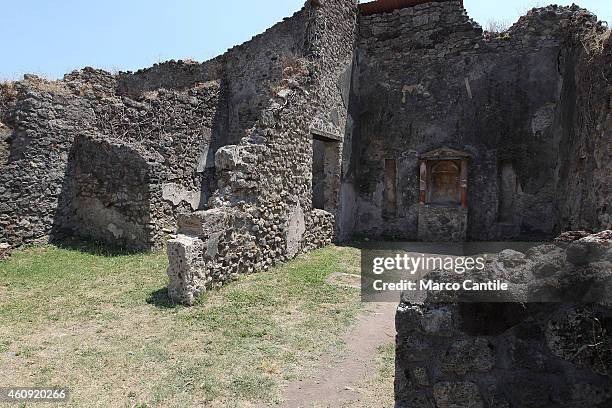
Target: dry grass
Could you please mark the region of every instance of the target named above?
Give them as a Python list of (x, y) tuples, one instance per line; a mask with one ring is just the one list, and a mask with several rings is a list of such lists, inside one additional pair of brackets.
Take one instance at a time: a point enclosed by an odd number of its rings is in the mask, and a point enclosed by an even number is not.
[(171, 305), (164, 291), (166, 259), (165, 254), (112, 254), (98, 248), (84, 247), (69, 249), (49, 246), (18, 251), (7, 261), (0, 264), (0, 386), (68, 386), (72, 392), (71, 400), (64, 406), (167, 407), (203, 406), (220, 407), (244, 407), (263, 402), (272, 403), (278, 399), (283, 384), (301, 376), (309, 365), (324, 353), (337, 349), (341, 334), (349, 327), (360, 307), (358, 290), (329, 285), (325, 279), (334, 272), (354, 272), (359, 261), (356, 249), (332, 247), (316, 251), (270, 271), (246, 276), (216, 292), (210, 292), (191, 308)]
[(26, 80), (31, 86), (39, 91), (62, 95), (69, 95), (73, 93), (66, 85), (63, 81), (59, 80), (48, 80), (48, 79), (36, 76), (33, 76)]
[(583, 46), (588, 56), (589, 55), (591, 60), (597, 56), (602, 54), (608, 41), (609, 41), (611, 30), (609, 29), (602, 32), (599, 32), (593, 29), (592, 32), (585, 34), (581, 40)]
[(360, 396), (359, 401), (345, 403), (341, 404), (340, 408), (392, 408), (395, 406), (394, 395), (394, 383), (395, 351), (394, 342), (378, 347), (378, 355), (376, 356), (377, 374), (369, 378), (365, 378), (357, 386)]
[(511, 24), (508, 22), (504, 20), (499, 20), (489, 19), (484, 28), (484, 31), (493, 34), (498, 34), (502, 33), (506, 31), (510, 28)]
[(10, 100), (16, 98), (17, 96), (17, 91), (15, 85), (15, 83), (11, 81), (2, 81), (4, 82), (0, 82), (0, 97), (4, 99)]

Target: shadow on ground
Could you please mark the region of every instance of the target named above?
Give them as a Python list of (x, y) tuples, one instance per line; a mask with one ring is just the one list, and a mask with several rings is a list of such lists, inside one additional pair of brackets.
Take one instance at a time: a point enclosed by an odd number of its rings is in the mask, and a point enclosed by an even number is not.
[(114, 257), (132, 255), (145, 252), (143, 251), (130, 250), (119, 247), (114, 247), (106, 243), (95, 241), (69, 237), (67, 238), (60, 238), (54, 239), (51, 243), (59, 248), (73, 250), (93, 255), (99, 256)]
[(161, 309), (170, 309), (175, 308), (181, 306), (173, 301), (169, 298), (167, 287), (160, 289), (153, 292), (147, 297), (146, 302), (149, 304)]

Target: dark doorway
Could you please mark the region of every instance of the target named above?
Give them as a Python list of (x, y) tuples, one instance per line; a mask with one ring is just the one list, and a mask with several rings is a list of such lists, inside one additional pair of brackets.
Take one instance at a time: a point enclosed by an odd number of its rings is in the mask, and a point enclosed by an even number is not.
[(319, 135), (313, 134), (312, 145), (313, 156), (312, 165), (312, 205), (314, 209), (322, 209), (328, 211), (333, 212), (336, 206), (339, 183), (339, 141)]
[(313, 139), (313, 151), (312, 184), (312, 204), (314, 209), (324, 209), (325, 205), (325, 142), (317, 139)]

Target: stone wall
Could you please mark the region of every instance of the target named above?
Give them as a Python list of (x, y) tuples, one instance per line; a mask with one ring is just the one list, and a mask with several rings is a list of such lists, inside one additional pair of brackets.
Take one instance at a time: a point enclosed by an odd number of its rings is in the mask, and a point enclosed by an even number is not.
[(68, 158), (76, 135), (91, 128), (96, 116), (89, 103), (76, 95), (61, 81), (47, 82), (32, 76), (27, 76), (24, 81), (15, 82), (12, 87), (15, 93), (13, 101), (6, 114), (10, 128), (8, 151), (8, 159), (0, 165), (0, 241), (17, 246), (22, 244), (48, 241), (51, 235), (59, 230), (69, 210), (64, 193), (67, 187)]
[(524, 253), (506, 250), (489, 260), (483, 272), (477, 276), (445, 276), (434, 272), (424, 278), (444, 282), (460, 282), (469, 277), (481, 283), (496, 278), (510, 284), (509, 292), (495, 292), (475, 298), (468, 292), (428, 292), (422, 299), (415, 299), (413, 294), (405, 294), (396, 314), (396, 365), (395, 388), (396, 407), (542, 407), (609, 407), (612, 400), (612, 231), (605, 231), (570, 243), (562, 242), (535, 247)]
[(3, 166), (8, 160), (9, 152), (9, 140), (11, 133), (8, 127), (4, 126), (5, 125), (0, 125), (0, 162)]
[(304, 11), (299, 11), (243, 44), (233, 47), (223, 56), (224, 64), (224, 77), (227, 83), (228, 99), (228, 130), (230, 139), (236, 144), (242, 138), (247, 136), (247, 130), (251, 129), (259, 118), (261, 113), (268, 105), (273, 92), (273, 88), (283, 77), (283, 70), (295, 59), (300, 56), (305, 38)]
[(121, 98), (124, 103), (118, 104), (106, 101), (99, 107), (98, 124), (104, 134), (113, 137), (118, 137), (122, 140), (139, 143), (148, 150), (159, 153), (164, 158), (165, 176), (162, 188), (164, 201), (171, 203), (170, 212), (165, 215), (175, 219), (179, 212), (192, 211), (206, 207), (207, 201), (215, 187), (214, 172), (214, 150), (227, 141), (223, 120), (224, 113), (217, 110), (223, 99), (220, 80), (213, 80), (204, 82), (197, 82), (185, 89), (161, 89), (146, 92), (135, 99)]
[(120, 247), (137, 250), (148, 250), (161, 240), (160, 233), (162, 228), (173, 228), (172, 224), (168, 225), (168, 220), (152, 218), (160, 212), (153, 208), (161, 205), (161, 187), (163, 159), (161, 155), (147, 151), (141, 145), (128, 143), (95, 135), (77, 137), (74, 144), (74, 155), (72, 188), (74, 211), (73, 218), (74, 230), (78, 235), (99, 240)]
[[(107, 226), (100, 225), (101, 230), (95, 233), (90, 225), (83, 226), (73, 214), (85, 211), (77, 206), (84, 202), (75, 199), (73, 164), (80, 151), (74, 147), (75, 136), (92, 132), (110, 140), (140, 145), (145, 156), (156, 153), (161, 155), (164, 179), (160, 181), (160, 191), (143, 210), (150, 213), (150, 219), (163, 220), (156, 228), (154, 247), (163, 244), (163, 228), (174, 231), (178, 213), (203, 208), (216, 186), (214, 166), (214, 151), (227, 142), (226, 109), (221, 80), (210, 79), (219, 73), (213, 62), (200, 65), (187, 62), (161, 64), (135, 74), (125, 73), (115, 75), (90, 68), (68, 74), (62, 81), (48, 81), (32, 76), (2, 88), (2, 113), (7, 124), (2, 126), (1, 162), (0, 193), (5, 199), (0, 207), (0, 240), (16, 245), (48, 241), (74, 232), (99, 238), (107, 233)], [(141, 240), (131, 243), (109, 239), (110, 243), (142, 248)], [(99, 163), (108, 168), (95, 170), (108, 173), (117, 163)], [(137, 175), (140, 167), (137, 159), (128, 175)], [(112, 156), (129, 166), (131, 161)], [(126, 180), (127, 185), (138, 180)], [(121, 205), (118, 199), (113, 205)]]
[[(265, 269), (277, 262), (291, 258), (301, 251), (329, 243), (333, 237), (334, 214), (312, 208), (312, 156), (313, 132), (339, 136), (335, 195), (339, 194), (342, 137), (346, 120), (346, 103), (342, 95), (342, 83), (350, 69), (355, 27), (356, 4), (349, 0), (330, 0), (325, 2), (309, 1), (301, 12), (283, 23), (293, 27), (302, 24), (303, 37), (294, 38), (298, 43), (286, 48), (287, 54), (277, 57), (282, 64), (282, 78), (271, 84), (271, 93), (256, 121), (239, 144), (220, 148), (215, 157), (219, 188), (210, 201), (211, 209), (182, 217), (180, 221), (179, 238), (169, 241), (169, 293), (174, 300), (189, 304), (201, 292), (244, 273)], [(265, 35), (242, 47), (258, 47), (249, 52), (255, 58), (270, 54)], [(252, 70), (252, 74), (261, 75), (261, 70)], [(272, 64), (273, 77), (277, 68)], [(248, 95), (242, 100), (251, 100)]]
[(14, 104), (16, 100), (17, 93), (13, 82), (7, 82), (5, 83), (0, 83), (0, 166), (6, 164), (10, 151), (10, 138), (12, 133), (9, 124), (12, 122), (10, 113), (14, 108)]
[[(582, 221), (568, 222), (569, 208), (556, 211), (561, 204), (557, 188), (570, 178), (563, 161), (575, 154), (574, 143), (580, 139), (589, 141), (587, 155), (595, 172), (610, 174), (603, 151), (610, 151), (599, 142), (599, 153), (594, 154), (595, 141), (600, 139), (593, 126), (603, 122), (603, 105), (608, 103), (608, 96), (588, 94), (594, 99), (587, 109), (592, 120), (589, 129), (574, 126), (565, 120), (568, 107), (580, 102), (570, 90), (586, 61), (577, 38), (582, 31), (601, 34), (604, 30), (593, 15), (577, 7), (550, 7), (532, 10), (507, 31), (499, 34), (483, 33), (480, 27), (469, 19), (459, 1), (427, 3), (387, 13), (359, 17), (359, 40), (356, 50), (356, 68), (359, 84), (356, 99), (359, 127), (354, 137), (358, 139), (359, 153), (355, 157), (356, 214), (355, 233), (371, 236), (390, 236), (412, 239), (417, 237), (418, 213), (418, 155), (444, 145), (468, 152), (473, 156), (468, 168), (468, 194), (469, 208), (467, 238), (475, 240), (545, 237), (571, 225), (602, 226), (586, 203), (605, 201), (610, 195), (601, 179), (598, 188), (572, 187), (569, 206), (586, 208), (577, 217)], [(396, 159), (398, 168), (398, 213), (388, 215), (383, 211), (384, 189), (384, 159)], [(512, 196), (500, 195), (502, 164), (512, 167), (517, 179)], [(585, 77), (583, 87), (606, 89), (602, 76), (592, 75), (590, 83)], [(500, 215), (500, 208), (511, 209), (508, 214)], [(586, 117), (577, 108), (575, 116)], [(607, 211), (599, 204), (598, 213)]]
[(135, 72), (120, 72), (117, 76), (117, 94), (137, 99), (145, 93), (155, 91), (161, 89), (187, 90), (196, 84), (220, 79), (223, 74), (223, 64), (222, 57), (218, 57), (202, 63), (189, 60), (182, 60), (176, 61), (172, 60), (162, 63), (156, 64), (149, 68), (142, 69)]
[(418, 221), (418, 239), (427, 242), (444, 242), (448, 241), (457, 242), (462, 242), (466, 240), (467, 222), (467, 209), (459, 207), (440, 207), (425, 205), (419, 206)]
[[(338, 204), (340, 145), (345, 123), (347, 102), (339, 88), (343, 78), (350, 75), (350, 59), (353, 37), (342, 22), (337, 32), (348, 37), (321, 34), (338, 14), (323, 15), (318, 5), (309, 6), (246, 43), (233, 48), (223, 55), (201, 64), (190, 61), (172, 61), (133, 73), (120, 73), (116, 75), (90, 68), (68, 74), (62, 81), (46, 81), (34, 76), (2, 88), (0, 103), (3, 124), (0, 130), (0, 153), (3, 179), (0, 188), (7, 201), (0, 207), (1, 239), (15, 245), (46, 241), (79, 231), (81, 218), (74, 216), (83, 200), (75, 200), (83, 190), (73, 191), (74, 162), (80, 152), (73, 145), (76, 135), (92, 133), (116, 142), (141, 145), (143, 154), (158, 153), (163, 159), (163, 176), (160, 199), (149, 206), (150, 219), (164, 220), (158, 229), (172, 229), (179, 214), (207, 208), (218, 187), (218, 176), (223, 191), (217, 192), (213, 207), (227, 199), (233, 206), (248, 194), (250, 201), (257, 200), (258, 192), (240, 188), (234, 199), (227, 184), (244, 185), (243, 175), (235, 172), (230, 173), (215, 169), (215, 153), (220, 147), (233, 143), (249, 146), (250, 142), (240, 142), (245, 138), (260, 141), (260, 134), (275, 126), (264, 122), (280, 105), (289, 103), (294, 89), (316, 88), (318, 102), (311, 107), (312, 113), (293, 110), (291, 114), (304, 114), (303, 118), (290, 118), (284, 126), (292, 132), (274, 142), (269, 153), (283, 156), (296, 137), (309, 141), (299, 157), (288, 158), (283, 165), (262, 160), (269, 183), (275, 171), (280, 180), (299, 177), (280, 186), (269, 199), (286, 202), (279, 194), (286, 191), (306, 211), (310, 206), (310, 128), (330, 133), (338, 139), (335, 181), (331, 182), (330, 204), (334, 209)], [(100, 225), (100, 233), (95, 234), (90, 225), (83, 229), (96, 238), (106, 235), (108, 226)], [(316, 70), (310, 68), (305, 58), (317, 59)], [(109, 175), (104, 169), (92, 170), (89, 177), (98, 178), (97, 170)], [(131, 174), (136, 174), (140, 168), (137, 162)], [(291, 81), (301, 76), (303, 84)], [(337, 6), (331, 1), (330, 10)]]
[[(189, 302), (221, 268), (229, 268), (225, 276), (261, 269), (332, 240), (350, 239), (354, 234), (412, 239), (450, 234), (452, 239), (504, 239), (546, 236), (569, 227), (597, 229), (610, 224), (610, 91), (604, 80), (609, 76), (610, 45), (604, 29), (594, 16), (577, 6), (534, 9), (503, 34), (485, 33), (468, 17), (459, 1), (431, 2), (382, 14), (359, 16), (352, 0), (308, 0), (303, 9), (247, 42), (207, 62), (171, 61), (132, 73), (113, 74), (90, 68), (70, 73), (61, 81), (46, 81), (33, 76), (0, 87), (0, 239), (16, 246), (77, 233), (133, 248), (159, 247), (176, 228), (203, 247), (219, 241), (219, 250), (183, 263), (185, 270), (171, 271), (173, 298)], [(468, 213), (441, 226), (438, 216), (423, 217), (419, 233), (419, 155), (444, 146), (466, 152), (471, 158), (468, 168)], [(324, 159), (314, 168), (321, 203), (313, 203), (313, 141), (323, 144)], [(207, 222), (198, 231), (185, 227), (208, 215), (235, 229), (228, 235), (217, 235), (220, 228)], [(119, 222), (135, 232), (117, 241), (111, 231)], [(113, 176), (119, 165), (125, 166), (125, 190)], [(81, 155), (92, 155), (96, 144), (102, 151), (89, 167)], [(95, 189), (106, 184), (128, 196), (109, 193)], [(123, 208), (122, 217), (108, 216), (108, 208)], [(388, 166), (396, 180), (386, 180), (385, 161)], [(392, 195), (385, 193), (385, 185), (395, 187)], [(149, 158), (155, 157), (155, 171), (150, 168)], [(177, 246), (191, 241), (179, 238)], [(384, 210), (392, 199), (392, 211)], [(105, 222), (91, 223), (94, 216)]]
[(565, 82), (561, 123), (561, 164), (558, 169), (560, 182), (557, 189), (557, 195), (560, 199), (557, 208), (559, 228), (564, 230), (581, 229), (595, 230), (612, 228), (612, 210), (609, 204), (612, 200), (612, 147), (610, 143), (612, 139), (612, 90), (607, 79), (612, 77), (612, 44), (609, 31), (604, 31), (587, 19), (572, 40), (575, 44), (575, 54), (563, 56), (565, 64), (573, 63), (572, 56), (577, 62), (575, 66), (566, 68), (569, 74)]

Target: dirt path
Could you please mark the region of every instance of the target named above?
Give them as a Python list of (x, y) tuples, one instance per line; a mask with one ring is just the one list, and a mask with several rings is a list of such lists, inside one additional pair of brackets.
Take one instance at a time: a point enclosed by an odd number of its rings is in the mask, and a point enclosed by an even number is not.
[(378, 367), (377, 358), (379, 346), (393, 344), (395, 336), (394, 320), (396, 307), (396, 303), (371, 303), (366, 307), (366, 311), (359, 316), (355, 325), (343, 338), (346, 347), (340, 359), (329, 356), (325, 357), (318, 363), (317, 368), (310, 378), (294, 382), (287, 387), (284, 394), (284, 402), (278, 406), (291, 408), (304, 407), (339, 407), (368, 406), (362, 385), (377, 374)]

